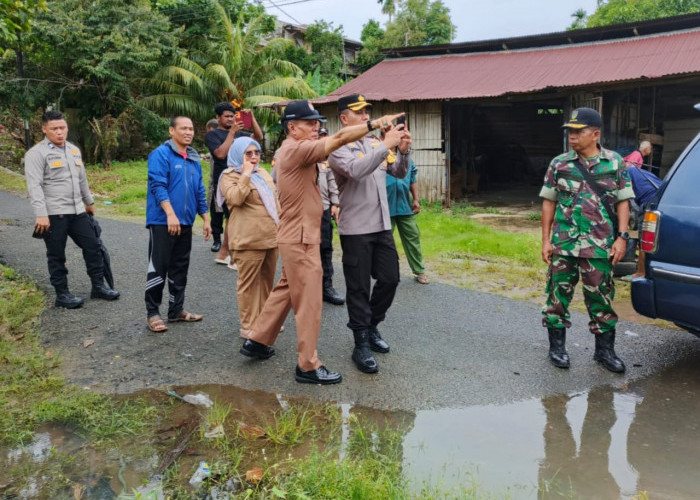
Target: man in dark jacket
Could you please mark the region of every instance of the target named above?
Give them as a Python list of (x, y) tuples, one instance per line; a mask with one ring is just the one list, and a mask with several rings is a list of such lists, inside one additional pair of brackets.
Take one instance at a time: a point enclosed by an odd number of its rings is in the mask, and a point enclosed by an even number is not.
[(211, 235), (211, 227), (207, 210), (206, 196), (198, 153), (190, 145), (194, 135), (194, 128), (190, 117), (179, 116), (172, 119), (169, 130), (171, 139), (154, 150), (148, 157), (147, 227), (150, 233), (149, 246), (149, 261), (145, 299), (147, 311), (147, 323), (150, 331), (159, 332), (167, 330), (159, 311), (164, 286), (167, 279), (170, 295), (168, 321), (200, 321), (203, 316), (185, 311), (183, 307), (192, 240), (192, 226), (198, 213), (203, 218), (205, 242)]

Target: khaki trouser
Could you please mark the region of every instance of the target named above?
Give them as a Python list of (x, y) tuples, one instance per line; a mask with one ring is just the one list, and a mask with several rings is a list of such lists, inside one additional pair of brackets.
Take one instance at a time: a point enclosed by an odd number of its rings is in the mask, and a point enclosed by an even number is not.
[(233, 257), (238, 269), (237, 284), (237, 295), (240, 325), (242, 330), (250, 330), (255, 320), (260, 314), (273, 286), (274, 282), (278, 252), (277, 248), (262, 250), (234, 250)]
[(322, 364), (317, 355), (317, 344), (321, 322), (322, 302), (322, 272), (319, 244), (289, 244), (279, 243), (279, 251), (283, 262), (281, 279), (270, 294), (260, 314), (254, 323), (249, 338), (268, 346), (273, 345), (291, 308), (294, 309), (298, 341), (298, 366), (305, 371), (317, 369)]

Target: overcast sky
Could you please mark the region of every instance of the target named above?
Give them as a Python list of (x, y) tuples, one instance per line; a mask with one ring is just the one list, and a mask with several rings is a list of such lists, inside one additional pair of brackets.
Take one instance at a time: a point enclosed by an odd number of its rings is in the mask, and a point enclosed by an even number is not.
[[(457, 27), (455, 42), (471, 41), (564, 31), (572, 22), (571, 14), (581, 7), (590, 14), (594, 12), (597, 4), (597, 0), (443, 0), (444, 4), (449, 8), (453, 24)], [(342, 24), (345, 37), (359, 41), (362, 27), (369, 19), (375, 19), (384, 25), (388, 18), (383, 14), (377, 0), (262, 0), (269, 13), (276, 15), (280, 20), (290, 21), (295, 24), (309, 24), (322, 19), (333, 23), (335, 28)]]

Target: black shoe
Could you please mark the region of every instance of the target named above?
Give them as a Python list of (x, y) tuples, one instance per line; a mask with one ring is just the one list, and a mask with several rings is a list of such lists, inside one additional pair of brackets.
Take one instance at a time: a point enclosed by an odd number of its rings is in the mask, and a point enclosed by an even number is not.
[(250, 339), (246, 339), (239, 352), (244, 355), (248, 357), (260, 359), (268, 359), (276, 353), (274, 348), (254, 341)]
[(384, 353), (388, 353), (390, 350), (388, 343), (382, 338), (376, 326), (374, 326), (369, 329), (369, 345), (371, 350), (375, 352)]
[(55, 302), (55, 307), (61, 307), (69, 309), (73, 309), (81, 307), (85, 301), (80, 297), (75, 296), (67, 291), (57, 295)]
[(611, 331), (595, 335), (595, 347), (594, 360), (602, 364), (608, 370), (615, 373), (625, 373), (626, 367), (622, 361), (616, 354), (614, 350), (615, 336), (615, 331)]
[(549, 358), (551, 363), (558, 368), (570, 368), (570, 360), (565, 348), (566, 328), (548, 328), (549, 340), (550, 347), (549, 352)]
[(218, 252), (221, 248), (222, 244), (220, 239), (215, 237), (213, 243), (211, 247), (211, 251), (214, 252)]
[(314, 370), (307, 371), (301, 370), (297, 365), (295, 372), (295, 378), (298, 383), (308, 383), (326, 385), (340, 383), (342, 380), (342, 376), (336, 372), (330, 371), (323, 365)]
[(323, 290), (323, 300), (334, 305), (343, 305), (345, 302), (345, 298), (339, 293), (331, 286), (326, 286)]
[(118, 299), (120, 296), (120, 292), (114, 290), (105, 284), (101, 284), (97, 285), (93, 285), (91, 293), (91, 298), (94, 299), (98, 298), (100, 299), (109, 300), (109, 301)]
[(378, 370), (378, 365), (376, 360), (370, 351), (369, 336), (369, 332), (368, 328), (363, 330), (357, 330), (353, 332), (355, 342), (355, 346), (351, 358), (359, 370), (365, 373), (376, 373)]

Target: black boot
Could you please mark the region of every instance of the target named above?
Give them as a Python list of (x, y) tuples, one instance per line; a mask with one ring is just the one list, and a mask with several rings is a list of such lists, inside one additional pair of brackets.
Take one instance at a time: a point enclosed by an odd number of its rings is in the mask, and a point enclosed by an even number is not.
[(365, 373), (376, 373), (378, 370), (378, 365), (370, 350), (369, 334), (370, 335), (368, 328), (367, 329), (353, 331), (355, 346), (352, 355), (352, 359), (359, 370)]
[(602, 364), (607, 369), (612, 372), (619, 373), (624, 373), (626, 368), (622, 360), (618, 358), (614, 350), (615, 336), (615, 330), (595, 335), (595, 349), (594, 360)]
[(85, 301), (81, 297), (75, 296), (69, 292), (67, 288), (62, 288), (60, 289), (56, 289), (56, 295), (55, 306), (69, 309), (73, 309), (81, 307)]
[(372, 326), (369, 330), (369, 341), (370, 349), (375, 352), (384, 353), (388, 353), (390, 350), (388, 343), (382, 338), (376, 326)]
[(568, 354), (565, 348), (566, 334), (566, 328), (548, 328), (549, 340), (550, 347), (549, 352), (549, 358), (551, 363), (558, 368), (569, 368), (570, 362)]
[(325, 285), (323, 289), (323, 301), (336, 305), (343, 305), (345, 302), (345, 298), (340, 293), (336, 291), (332, 285)]
[(91, 293), (91, 298), (93, 299), (97, 298), (111, 301), (120, 298), (120, 292), (114, 290), (107, 285), (101, 281), (97, 282), (93, 282)]
[(218, 252), (221, 248), (222, 242), (221, 244), (221, 239), (219, 234), (214, 234), (213, 237), (213, 243), (211, 247), (211, 251), (214, 252)]

